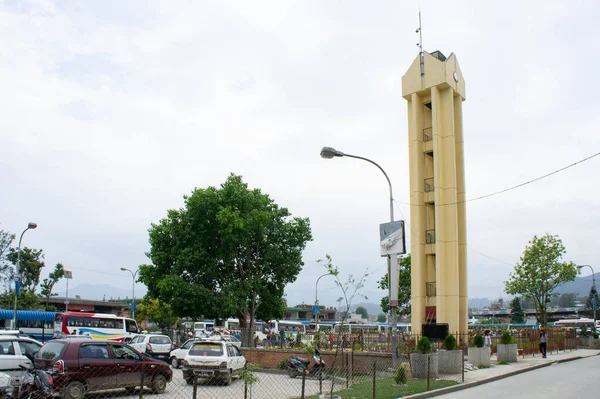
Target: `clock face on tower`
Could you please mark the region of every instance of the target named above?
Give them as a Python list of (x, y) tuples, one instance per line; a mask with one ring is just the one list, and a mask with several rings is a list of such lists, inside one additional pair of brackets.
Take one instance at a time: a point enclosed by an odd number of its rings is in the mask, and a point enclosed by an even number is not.
[(455, 81), (456, 82), (460, 81), (459, 80), (456, 70), (453, 74), (453, 77)]

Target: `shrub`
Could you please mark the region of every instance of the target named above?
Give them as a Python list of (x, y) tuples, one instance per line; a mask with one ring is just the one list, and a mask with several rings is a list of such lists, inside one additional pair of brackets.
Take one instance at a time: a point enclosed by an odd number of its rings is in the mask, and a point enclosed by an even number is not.
[(417, 350), (422, 353), (429, 353), (431, 350), (431, 344), (429, 340), (426, 336), (422, 336), (419, 340), (417, 344)]
[(287, 369), (288, 365), (288, 359), (284, 359), (278, 364), (277, 368), (280, 369)]
[(448, 350), (454, 350), (456, 347), (456, 341), (455, 337), (451, 334), (448, 334), (444, 340), (444, 347)]
[(477, 333), (473, 339), (473, 345), (476, 347), (480, 348), (484, 346), (484, 337)]
[(599, 338), (599, 334), (595, 332), (592, 334), (593, 339), (597, 339)]
[(395, 382), (399, 385), (401, 384), (405, 385), (407, 382), (406, 371), (403, 366), (400, 366), (397, 371), (396, 375), (394, 377)]
[(505, 345), (514, 343), (514, 339), (510, 334), (508, 331), (504, 331), (500, 339), (500, 343)]

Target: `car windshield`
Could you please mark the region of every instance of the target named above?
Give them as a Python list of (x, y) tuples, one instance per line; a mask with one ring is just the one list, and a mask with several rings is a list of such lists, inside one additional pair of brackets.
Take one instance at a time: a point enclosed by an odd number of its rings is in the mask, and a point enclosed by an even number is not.
[(166, 336), (154, 336), (149, 338), (149, 343), (152, 344), (170, 344), (171, 342), (170, 338)]
[(194, 356), (216, 357), (220, 357), (224, 354), (222, 345), (218, 344), (209, 344), (203, 343), (201, 344), (196, 344), (189, 350), (189, 355)]
[(37, 352), (36, 358), (40, 359), (49, 360), (53, 360), (58, 358), (62, 352), (66, 344), (65, 342), (52, 341), (47, 343)]

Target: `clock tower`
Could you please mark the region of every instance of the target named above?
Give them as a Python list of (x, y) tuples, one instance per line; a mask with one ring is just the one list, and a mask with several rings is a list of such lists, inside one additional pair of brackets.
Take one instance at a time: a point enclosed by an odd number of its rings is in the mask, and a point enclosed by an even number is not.
[(456, 56), (452, 53), (448, 58), (438, 51), (430, 53), (421, 51), (402, 79), (402, 94), (408, 103), (408, 129), (409, 149), (411, 244), (412, 271), (411, 280), (411, 319), (413, 332), (420, 334), (422, 325), (432, 323), (448, 323), (449, 333), (457, 334), (457, 339), (465, 339), (468, 332), (468, 314), (465, 187), (462, 104), (465, 99), (465, 83)]

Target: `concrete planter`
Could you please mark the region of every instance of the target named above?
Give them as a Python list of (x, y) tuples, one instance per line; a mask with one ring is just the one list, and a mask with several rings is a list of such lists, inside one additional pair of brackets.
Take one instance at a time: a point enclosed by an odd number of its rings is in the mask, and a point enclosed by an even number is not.
[[(411, 373), (413, 378), (420, 378), (425, 379), (429, 376), (429, 378), (438, 378), (438, 370), (439, 359), (437, 353), (430, 354), (414, 353), (410, 354), (410, 359)], [(428, 358), (429, 360), (429, 373), (428, 372)]]
[(517, 344), (497, 344), (497, 361), (517, 362), (517, 358), (518, 352)]
[(438, 358), (438, 370), (440, 374), (461, 374), (463, 367), (463, 354), (462, 350), (453, 350), (449, 351), (445, 350), (438, 351), (439, 360)]
[(589, 336), (587, 337), (579, 337), (578, 342), (579, 347), (594, 349), (600, 349), (600, 339), (593, 339), (593, 337)]
[(484, 367), (490, 367), (490, 359), (491, 351), (489, 347), (480, 347), (482, 348), (474, 347), (468, 347), (468, 362), (474, 366), (479, 367), (483, 366)]

